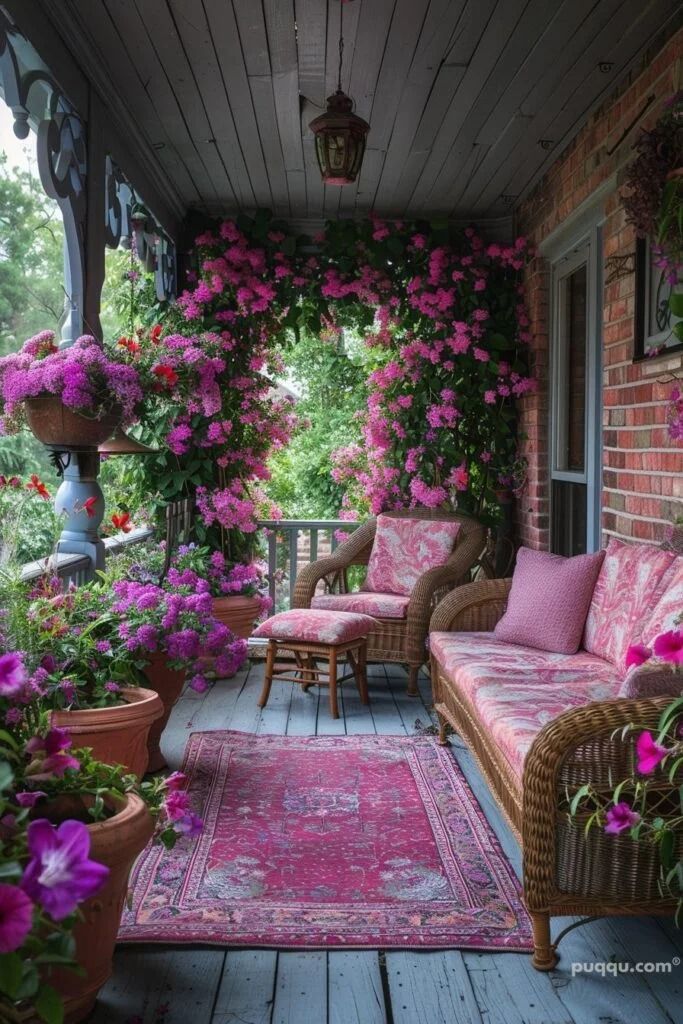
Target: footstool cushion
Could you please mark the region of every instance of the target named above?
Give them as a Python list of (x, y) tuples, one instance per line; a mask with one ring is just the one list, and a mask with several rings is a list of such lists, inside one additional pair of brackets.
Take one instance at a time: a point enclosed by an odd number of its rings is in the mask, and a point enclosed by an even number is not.
[(277, 614), (264, 621), (253, 633), (254, 638), (299, 641), (336, 645), (346, 643), (365, 636), (379, 625), (376, 619), (365, 614), (311, 609), (297, 609)]

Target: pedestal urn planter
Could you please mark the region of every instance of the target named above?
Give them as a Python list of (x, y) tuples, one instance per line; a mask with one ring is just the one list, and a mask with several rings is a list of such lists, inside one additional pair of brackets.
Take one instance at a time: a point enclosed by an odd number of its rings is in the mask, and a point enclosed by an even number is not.
[(88, 825), (91, 841), (90, 858), (108, 866), (110, 874), (103, 888), (80, 907), (81, 920), (75, 925), (76, 960), (86, 973), (85, 978), (67, 970), (53, 972), (50, 981), (63, 998), (65, 1006), (65, 1024), (77, 1024), (88, 1016), (94, 1007), (97, 995), (112, 973), (112, 960), (121, 917), (127, 893), (129, 875), (135, 859), (151, 839), (153, 832), (153, 819), (144, 801), (135, 794), (129, 794), (118, 810), (108, 819)]
[(163, 713), (153, 723), (150, 729), (147, 742), (148, 758), (147, 771), (152, 772), (158, 771), (167, 766), (160, 748), (160, 739), (167, 724), (173, 707), (180, 695), (186, 679), (185, 671), (170, 668), (167, 657), (164, 653), (158, 652), (149, 655), (149, 660), (144, 670), (150, 689), (154, 690), (160, 697), (163, 705)]
[(121, 704), (109, 707), (80, 710), (59, 710), (52, 713), (52, 725), (68, 729), (72, 737), (74, 747), (91, 747), (95, 758), (107, 764), (119, 764), (124, 766), (127, 772), (141, 778), (147, 770), (148, 756), (148, 736), (155, 723), (164, 713), (164, 706), (161, 698), (155, 690), (139, 687), (129, 687), (121, 690)]
[(112, 436), (121, 421), (121, 409), (114, 409), (98, 418), (92, 417), (79, 413), (65, 405), (58, 397), (46, 394), (25, 400), (24, 405), (27, 424), (36, 438), (49, 447), (60, 449), (96, 447)]
[(257, 597), (240, 595), (214, 598), (212, 611), (213, 617), (230, 628), (237, 638), (247, 639), (250, 637), (261, 608), (261, 600)]

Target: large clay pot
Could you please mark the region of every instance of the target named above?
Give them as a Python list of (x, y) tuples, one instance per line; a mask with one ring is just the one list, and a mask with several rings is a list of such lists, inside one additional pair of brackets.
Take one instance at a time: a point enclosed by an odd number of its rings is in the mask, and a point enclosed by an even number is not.
[(122, 808), (108, 820), (87, 825), (91, 838), (90, 858), (106, 865), (111, 872), (103, 888), (80, 908), (82, 918), (75, 926), (76, 960), (86, 972), (86, 977), (81, 977), (70, 971), (55, 972), (49, 980), (65, 1000), (65, 1024), (75, 1024), (85, 1019), (94, 1007), (98, 992), (111, 975), (114, 949), (127, 891), (129, 874), (135, 859), (151, 839), (153, 832), (153, 820), (145, 803), (137, 795), (129, 794)]
[(253, 631), (254, 625), (259, 615), (261, 604), (259, 597), (239, 596), (214, 597), (212, 613), (217, 620), (229, 627), (236, 637), (246, 639), (250, 637)]
[(120, 764), (140, 779), (147, 769), (148, 755), (147, 741), (150, 728), (164, 713), (163, 701), (155, 690), (139, 687), (123, 688), (120, 695), (124, 703), (110, 707), (81, 710), (59, 710), (52, 713), (52, 725), (69, 729), (75, 747), (91, 747), (95, 758), (107, 764)]
[(187, 676), (184, 671), (169, 668), (167, 656), (162, 653), (154, 653), (149, 655), (149, 661), (144, 670), (150, 688), (158, 693), (163, 704), (163, 713), (152, 725), (149, 732), (147, 744), (149, 757), (147, 769), (151, 773), (166, 767), (166, 762), (160, 749), (160, 739), (168, 721), (173, 707), (181, 693)]
[(113, 435), (121, 420), (121, 412), (117, 408), (99, 418), (89, 417), (78, 413), (63, 404), (59, 397), (47, 395), (24, 400), (24, 406), (27, 423), (34, 436), (45, 445), (58, 448), (73, 448), (96, 447)]

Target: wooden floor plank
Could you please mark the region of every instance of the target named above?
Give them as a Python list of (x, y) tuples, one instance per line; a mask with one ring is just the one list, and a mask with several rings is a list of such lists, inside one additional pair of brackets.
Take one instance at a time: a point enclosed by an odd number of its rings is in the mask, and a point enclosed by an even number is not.
[(224, 969), (219, 986), (212, 1024), (270, 1024), (273, 1005), (278, 953), (271, 950), (236, 950), (227, 952)]
[(461, 953), (454, 951), (432, 953), (396, 952), (386, 957), (393, 1019), (394, 1024), (482, 1024), (482, 1019)]
[(323, 952), (281, 952), (278, 958), (278, 969), (272, 1020), (272, 1024), (323, 1024), (327, 1019), (327, 955)]
[(529, 955), (510, 953), (495, 954), (487, 953), (465, 953), (464, 958), (466, 966), (481, 1013), (488, 1024), (572, 1024), (573, 1017), (560, 998), (552, 978), (532, 968)]
[(95, 1011), (89, 1019), (89, 1024), (124, 1024), (131, 1019), (140, 1018), (143, 1024), (155, 1024), (163, 1019), (164, 1024), (210, 1024), (215, 995), (223, 969), (225, 954), (223, 950), (170, 949), (158, 948), (126, 948), (116, 953), (116, 972), (100, 993)]
[(386, 1024), (387, 1017), (378, 956), (377, 952), (355, 951), (341, 952), (331, 951), (328, 955), (328, 1004), (329, 1024)]

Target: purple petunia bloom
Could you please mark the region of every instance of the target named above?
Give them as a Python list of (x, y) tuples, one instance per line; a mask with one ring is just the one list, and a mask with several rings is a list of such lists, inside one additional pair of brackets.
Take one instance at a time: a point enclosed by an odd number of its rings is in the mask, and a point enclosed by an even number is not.
[(69, 820), (56, 827), (44, 818), (29, 823), (27, 834), (28, 849), (30, 859), (25, 869), (20, 883), (23, 890), (50, 915), (56, 920), (62, 920), (76, 909), (79, 904), (97, 892), (108, 878), (109, 870), (106, 866), (89, 859), (90, 837), (86, 826), (81, 822)]
[(21, 947), (31, 931), (33, 919), (33, 904), (27, 895), (17, 886), (1, 883), (0, 888), (0, 955), (13, 952)]
[(0, 696), (7, 697), (12, 697), (20, 693), (29, 676), (19, 653), (11, 652), (0, 656)]
[(61, 777), (69, 769), (79, 770), (81, 764), (76, 758), (66, 752), (71, 746), (72, 742), (70, 734), (67, 730), (55, 727), (49, 730), (45, 736), (34, 736), (26, 744), (26, 752), (31, 755), (31, 760), (24, 773), (34, 781), (47, 780), (54, 777)]
[(15, 798), (18, 805), (24, 808), (32, 808), (41, 799), (47, 796), (45, 792), (38, 790), (34, 791), (26, 791), (17, 793)]
[(640, 814), (632, 810), (631, 806), (627, 802), (622, 801), (609, 808), (606, 814), (606, 823), (604, 831), (609, 834), (619, 834), (627, 829), (634, 827), (640, 820)]

